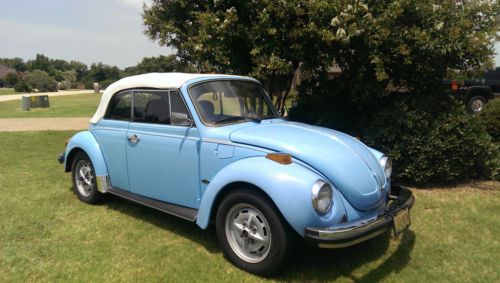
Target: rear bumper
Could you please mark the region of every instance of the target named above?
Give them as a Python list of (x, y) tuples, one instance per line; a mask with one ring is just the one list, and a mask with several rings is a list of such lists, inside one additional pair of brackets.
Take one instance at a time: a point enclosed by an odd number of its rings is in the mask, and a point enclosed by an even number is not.
[(354, 245), (372, 238), (383, 233), (388, 230), (393, 228), (393, 218), (396, 213), (404, 209), (410, 210), (414, 203), (415, 199), (411, 191), (406, 188), (398, 186), (392, 186), (391, 191), (391, 199), (385, 211), (369, 222), (350, 227), (334, 228), (306, 228), (305, 233), (306, 242), (321, 248), (340, 248)]

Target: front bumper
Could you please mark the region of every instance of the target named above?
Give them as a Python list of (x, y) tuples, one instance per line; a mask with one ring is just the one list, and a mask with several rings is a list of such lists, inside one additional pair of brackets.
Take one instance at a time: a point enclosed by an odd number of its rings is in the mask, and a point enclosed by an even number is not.
[(384, 211), (374, 219), (368, 222), (354, 226), (338, 228), (306, 228), (305, 233), (306, 242), (321, 248), (340, 248), (354, 245), (372, 238), (383, 233), (388, 230), (393, 228), (394, 215), (398, 212), (404, 209), (410, 210), (414, 203), (415, 199), (411, 191), (406, 188), (398, 186), (392, 186), (390, 198), (392, 199), (389, 203)]
[(62, 164), (64, 163), (65, 155), (65, 153), (62, 153), (58, 155), (57, 158), (58, 162)]

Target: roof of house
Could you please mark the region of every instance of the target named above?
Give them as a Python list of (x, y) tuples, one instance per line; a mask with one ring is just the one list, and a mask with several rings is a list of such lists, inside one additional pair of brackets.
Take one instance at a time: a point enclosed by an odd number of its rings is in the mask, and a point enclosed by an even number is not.
[(0, 64), (0, 79), (4, 79), (8, 73), (17, 73), (15, 69), (9, 67), (2, 64)]
[(122, 90), (137, 88), (175, 89), (181, 88), (186, 83), (191, 80), (201, 78), (205, 79), (218, 78), (231, 78), (250, 79), (247, 77), (216, 74), (203, 74), (181, 73), (147, 73), (128, 77), (121, 79), (108, 86), (104, 92), (97, 110), (91, 120), (91, 123), (97, 123), (100, 119), (104, 117), (107, 106), (114, 94)]

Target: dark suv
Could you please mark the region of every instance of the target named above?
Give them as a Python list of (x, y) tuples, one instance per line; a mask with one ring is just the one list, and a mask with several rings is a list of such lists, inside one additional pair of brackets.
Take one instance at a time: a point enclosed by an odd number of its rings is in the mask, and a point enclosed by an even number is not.
[(453, 80), (445, 80), (444, 82), (453, 94), (457, 96), (465, 102), (468, 110), (472, 112), (478, 112), (482, 111), (487, 101), (499, 95), (500, 95), (500, 67), (485, 73), (482, 79), (470, 80), (466, 80), (462, 82), (458, 82)]

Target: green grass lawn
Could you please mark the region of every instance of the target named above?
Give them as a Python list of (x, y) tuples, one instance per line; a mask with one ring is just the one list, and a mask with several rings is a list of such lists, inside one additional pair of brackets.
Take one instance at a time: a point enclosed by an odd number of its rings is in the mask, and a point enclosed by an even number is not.
[[(70, 174), (63, 173), (62, 167), (56, 160), (56, 154), (64, 150), (64, 142), (74, 132), (31, 132), (9, 133), (2, 132), (0, 139), (0, 282), (53, 281), (207, 281), (250, 282), (264, 280), (237, 269), (225, 260), (218, 245), (213, 228), (206, 231), (201, 230), (194, 224), (118, 198), (111, 198), (107, 203), (93, 206), (78, 201), (71, 190)], [(368, 282), (384, 281), (391, 282), (498, 282), (500, 270), (500, 190), (498, 181), (455, 189), (415, 190), (416, 203), (412, 212), (412, 227), (398, 240), (380, 237), (354, 247), (337, 250), (320, 250), (299, 245), (288, 267), (281, 276), (270, 279), (280, 281), (313, 281)], [(474, 189), (479, 186), (490, 189)]]
[(4, 95), (17, 94), (21, 94), (17, 92), (12, 88), (0, 88), (0, 95)]
[(77, 94), (75, 95), (61, 96), (49, 97), (50, 107), (48, 108), (33, 108), (28, 111), (21, 111), (21, 100), (17, 100), (2, 102), (0, 102), (0, 118), (24, 118), (47, 117), (90, 117), (95, 113), (101, 97), (101, 94)]

